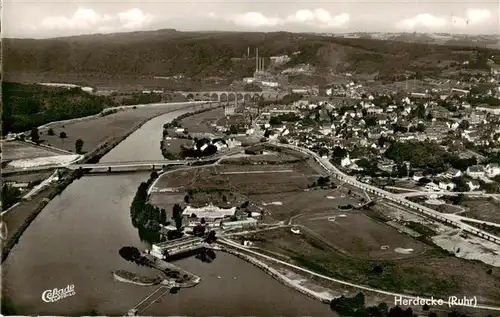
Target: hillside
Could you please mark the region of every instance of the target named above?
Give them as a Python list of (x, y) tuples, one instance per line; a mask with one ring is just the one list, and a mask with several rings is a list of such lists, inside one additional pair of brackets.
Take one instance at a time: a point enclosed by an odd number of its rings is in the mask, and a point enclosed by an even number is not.
[(36, 85), (26, 85), (15, 83), (2, 82), (2, 101), (3, 105), (2, 118), (2, 132), (4, 135), (10, 132), (22, 132), (49, 122), (82, 117), (96, 114), (102, 111), (106, 107), (115, 106), (114, 102), (109, 98), (101, 96), (96, 96), (85, 92), (78, 88), (71, 89), (47, 87)]
[(304, 63), (312, 64), (320, 74), (348, 71), (362, 73), (373, 73), (378, 72), (381, 77), (389, 76), (409, 70), (435, 72), (440, 70), (438, 64), (443, 60), (461, 61), (469, 59), (460, 51), (471, 51), (471, 47), (467, 48), (367, 39), (351, 39), (317, 35), (280, 32), (268, 33), (204, 32), (181, 32), (169, 29), (156, 31), (90, 35), (40, 40), (26, 39), (4, 39), (4, 72), (7, 78), (18, 73), (71, 74), (84, 74), (88, 76), (173, 76), (182, 74), (186, 77), (201, 78), (212, 77), (239, 78), (252, 75), (255, 67), (255, 59), (234, 57), (245, 57), (249, 46), (253, 58), (255, 46), (259, 48), (260, 55), (266, 57), (285, 54), (291, 55), (300, 50), (282, 69)]

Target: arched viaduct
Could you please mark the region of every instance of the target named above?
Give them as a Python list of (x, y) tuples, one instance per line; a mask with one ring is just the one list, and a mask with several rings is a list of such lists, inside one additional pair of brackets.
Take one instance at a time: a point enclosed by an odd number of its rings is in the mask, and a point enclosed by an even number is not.
[(168, 100), (172, 99), (176, 95), (181, 95), (189, 99), (198, 100), (203, 100), (221, 102), (233, 102), (236, 100), (239, 102), (247, 102), (263, 100), (276, 100), (281, 98), (286, 95), (286, 93), (278, 92), (259, 92), (237, 91), (201, 91), (197, 92), (193, 91), (175, 91), (173, 92), (167, 92), (163, 93), (164, 99)]

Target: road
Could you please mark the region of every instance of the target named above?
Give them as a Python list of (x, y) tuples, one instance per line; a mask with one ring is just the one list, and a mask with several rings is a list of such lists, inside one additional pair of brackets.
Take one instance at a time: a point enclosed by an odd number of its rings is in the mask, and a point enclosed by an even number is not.
[(485, 193), (481, 191), (459, 192), (441, 191), (432, 192), (426, 191), (425, 191), (411, 191), (413, 192), (404, 193), (400, 193), (394, 194), (400, 197), (409, 197), (430, 196), (455, 196), (460, 194), (470, 196), (492, 197), (500, 197), (500, 194), (491, 194)]
[(79, 164), (76, 162), (64, 164), (53, 164), (33, 167), (25, 168), (8, 168), (2, 169), (2, 174), (6, 174), (24, 172), (35, 172), (60, 168), (67, 168), (73, 170), (79, 169), (108, 168), (135, 169), (139, 170), (145, 167), (160, 167), (170, 165), (185, 165), (190, 163), (203, 162), (219, 159), (219, 160), (225, 157), (239, 153), (242, 151), (242, 147), (236, 147), (230, 149), (224, 150), (212, 156), (200, 159), (170, 160), (139, 161), (121, 162), (93, 163), (95, 164)]
[(389, 200), (408, 207), (420, 214), (428, 217), (442, 221), (461, 229), (464, 231), (500, 245), (500, 238), (494, 235), (462, 222), (446, 214), (442, 214), (439, 212), (430, 208), (420, 205), (396, 194), (392, 193), (371, 185), (360, 182), (355, 177), (345, 174), (337, 168), (327, 159), (323, 159), (316, 153), (308, 149), (288, 144), (282, 144), (277, 142), (273, 142), (275, 145), (286, 148), (292, 149), (311, 156), (331, 174), (337, 177), (337, 178), (358, 188), (377, 195)]
[[(348, 282), (326, 276), (298, 266), (289, 263), (254, 251), (244, 247), (230, 240), (223, 238), (219, 238), (218, 241), (219, 243), (226, 244), (230, 246), (243, 251), (254, 255), (286, 266), (306, 273), (326, 280), (340, 284), (349, 286), (364, 290), (386, 295), (397, 297), (401, 297), (409, 299), (430, 299), (425, 297), (419, 296), (409, 295), (391, 292), (378, 289), (366, 286)], [(478, 309), (486, 309), (491, 310), (500, 311), (500, 306), (494, 306), (484, 305), (479, 303), (475, 306), (468, 306)]]

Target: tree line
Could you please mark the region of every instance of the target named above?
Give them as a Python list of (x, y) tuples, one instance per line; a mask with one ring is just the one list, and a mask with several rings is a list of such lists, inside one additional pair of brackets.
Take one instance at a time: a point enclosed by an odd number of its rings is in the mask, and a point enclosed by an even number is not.
[(154, 206), (148, 202), (148, 195), (147, 190), (154, 180), (158, 178), (158, 173), (153, 170), (147, 182), (142, 182), (139, 186), (135, 196), (130, 207), (130, 212), (132, 223), (135, 228), (145, 228), (156, 232), (160, 230), (161, 226), (159, 225), (166, 225), (170, 224), (167, 220), (166, 211)]
[(43, 125), (50, 122), (70, 119), (93, 115), (100, 113), (104, 108), (116, 106), (116, 104), (111, 98), (103, 96), (97, 96), (83, 91), (79, 88), (73, 88), (69, 89), (56, 87), (49, 87), (33, 84), (32, 85), (16, 83), (4, 82), (2, 85), (2, 100), (3, 104), (2, 121), (2, 133), (5, 135), (10, 132), (18, 133), (31, 130), (31, 128)]
[[(330, 308), (342, 316), (363, 317), (369, 316), (378, 317), (415, 317), (417, 316), (410, 307), (403, 309), (397, 305), (389, 309), (389, 306), (385, 303), (381, 303), (376, 306), (365, 306), (365, 296), (361, 293), (359, 293), (353, 297), (346, 297), (342, 296), (335, 298), (330, 301)], [(438, 317), (437, 313), (430, 311), (429, 305), (423, 304), (422, 309), (428, 317)], [(467, 315), (456, 311), (452, 311), (447, 314), (448, 317), (466, 317)], [(422, 314), (417, 315), (422, 317)], [(491, 315), (487, 316), (491, 317)]]

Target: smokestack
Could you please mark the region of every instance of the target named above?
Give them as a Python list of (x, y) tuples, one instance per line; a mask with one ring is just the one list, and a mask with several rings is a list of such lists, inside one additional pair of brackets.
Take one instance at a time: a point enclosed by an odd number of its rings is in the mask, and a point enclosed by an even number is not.
[(247, 58), (251, 57), (250, 56), (250, 47), (247, 47)]
[(259, 61), (258, 52), (258, 48), (256, 48), (256, 72), (259, 71)]
[(265, 68), (265, 61), (263, 57), (262, 59), (262, 68), (263, 72)]

